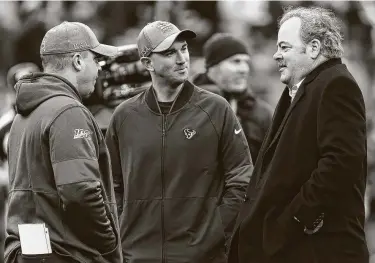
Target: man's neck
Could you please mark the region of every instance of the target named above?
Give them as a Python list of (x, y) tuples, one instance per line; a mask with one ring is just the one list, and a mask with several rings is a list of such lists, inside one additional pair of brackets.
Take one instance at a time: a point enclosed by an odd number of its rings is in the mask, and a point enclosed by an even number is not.
[(295, 80), (288, 84), (287, 85), (289, 89), (293, 89), (291, 88), (296, 85), (301, 84), (302, 80), (304, 80), (306, 77), (308, 75), (318, 67), (322, 64), (329, 60), (329, 59), (321, 55), (310, 65), (308, 70), (305, 71), (307, 72), (300, 77), (300, 78)]
[(78, 85), (76, 76), (68, 70), (65, 70), (57, 72), (46, 69), (45, 71), (44, 69), (44, 73), (46, 73), (58, 75), (63, 78), (69, 81), (73, 86), (77, 88)]
[(313, 62), (315, 63), (313, 63), (311, 68), (312, 68), (309, 73), (316, 69), (318, 67), (322, 64), (329, 60), (329, 58), (327, 58), (322, 55), (321, 55)]
[(172, 87), (172, 86), (156, 82), (153, 82), (153, 87), (155, 91), (157, 98), (158, 101), (161, 102), (169, 102), (174, 101), (182, 88), (184, 84), (185, 83), (182, 83), (176, 87)]

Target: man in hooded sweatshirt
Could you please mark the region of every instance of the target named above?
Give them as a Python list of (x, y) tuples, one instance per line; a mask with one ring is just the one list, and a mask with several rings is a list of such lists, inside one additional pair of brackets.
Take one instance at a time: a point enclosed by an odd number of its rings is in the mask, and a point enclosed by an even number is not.
[(244, 133), (248, 142), (252, 159), (255, 164), (259, 150), (272, 119), (272, 108), (264, 101), (255, 96), (249, 85), (250, 63), (250, 54), (245, 44), (239, 39), (227, 33), (216, 33), (204, 44), (203, 53), (205, 59), (206, 71), (193, 77), (193, 83), (202, 88), (220, 95), (228, 101), (240, 121)]
[[(109, 157), (103, 136), (93, 116), (80, 100), (93, 92), (95, 83), (100, 67), (97, 61), (98, 56), (115, 56), (118, 48), (100, 44), (92, 30), (84, 24), (75, 22), (63, 22), (46, 33), (41, 44), (40, 51), (44, 72), (27, 74), (16, 83), (16, 107), (17, 113), (10, 131), (8, 152), (9, 164), (9, 210), (7, 218), (7, 237), (5, 243), (5, 262), (122, 262), (118, 228), (117, 213), (111, 176)], [(46, 248), (43, 254), (27, 250), (26, 235), (19, 230), (38, 226), (38, 224), (48, 229), (51, 249)]]

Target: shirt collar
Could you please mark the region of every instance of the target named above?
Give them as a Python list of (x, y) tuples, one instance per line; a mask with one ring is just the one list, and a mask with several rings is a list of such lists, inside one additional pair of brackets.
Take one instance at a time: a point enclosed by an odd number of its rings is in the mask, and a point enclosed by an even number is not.
[(301, 81), (294, 85), (290, 88), (288, 86), (289, 91), (289, 95), (291, 98), (291, 100), (293, 100), (298, 90), (298, 89), (303, 81), (304, 81), (305, 78), (304, 77)]

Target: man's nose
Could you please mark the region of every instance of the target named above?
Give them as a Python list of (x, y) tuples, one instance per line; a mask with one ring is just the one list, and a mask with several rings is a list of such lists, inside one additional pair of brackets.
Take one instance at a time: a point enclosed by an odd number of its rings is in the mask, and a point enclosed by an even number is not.
[(273, 59), (276, 60), (276, 61), (281, 59), (281, 55), (279, 51), (276, 51), (273, 56)]
[(248, 62), (241, 62), (238, 66), (238, 72), (245, 74), (249, 73), (250, 69), (250, 66)]
[(181, 51), (177, 51), (177, 61), (175, 61), (179, 64), (184, 64), (186, 62), (186, 58), (184, 56)]

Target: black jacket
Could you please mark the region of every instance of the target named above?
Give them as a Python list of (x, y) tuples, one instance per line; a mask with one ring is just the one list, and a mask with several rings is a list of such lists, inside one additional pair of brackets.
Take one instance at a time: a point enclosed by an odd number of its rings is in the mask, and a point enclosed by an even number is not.
[(247, 89), (243, 92), (239, 94), (235, 94), (222, 91), (220, 88), (209, 79), (206, 73), (205, 73), (194, 76), (193, 83), (202, 88), (217, 94), (223, 97), (228, 101), (233, 98), (238, 102), (236, 114), (239, 119), (248, 143), (249, 144), (251, 156), (254, 163), (256, 162), (258, 155), (261, 146), (267, 131), (271, 123), (272, 115), (272, 111), (271, 106), (264, 101), (254, 96), (250, 89)]
[(128, 263), (149, 262), (226, 262), (224, 243), (231, 235), (240, 204), (249, 181), (253, 167), (246, 139), (240, 128), (238, 121), (230, 106), (223, 98), (185, 82), (172, 110), (168, 115), (160, 114), (151, 88), (119, 105), (112, 117), (106, 136), (106, 140), (111, 156), (117, 201), (120, 206), (120, 228), (124, 258)]
[(104, 138), (92, 115), (81, 103), (81, 99), (76, 89), (65, 79), (56, 75), (41, 73), (34, 73), (20, 80), (16, 86), (16, 104), (17, 114), (11, 127), (9, 143), (9, 177), (10, 181), (9, 206), (7, 221), (7, 236), (5, 246), (5, 262), (13, 262), (15, 255), (20, 248), (20, 241), (18, 229), (18, 224), (29, 223), (45, 223), (49, 231), (53, 253), (65, 256), (68, 262), (122, 262), (119, 238), (117, 214), (108, 152), (104, 142)]
[[(363, 202), (367, 170), (366, 155), (366, 123), (364, 102), (361, 91), (354, 79), (340, 59), (331, 59), (319, 66), (307, 75), (299, 88), (291, 105), (287, 87), (283, 93), (274, 114), (273, 122), (262, 146), (247, 193), (245, 200), (239, 215), (231, 247), (229, 263), (285, 262), (290, 263), (296, 262), (313, 263), (317, 262), (368, 263), (368, 254), (364, 230), (364, 206)], [(313, 235), (304, 235), (304, 227), (312, 229), (324, 214), (323, 227)]]

